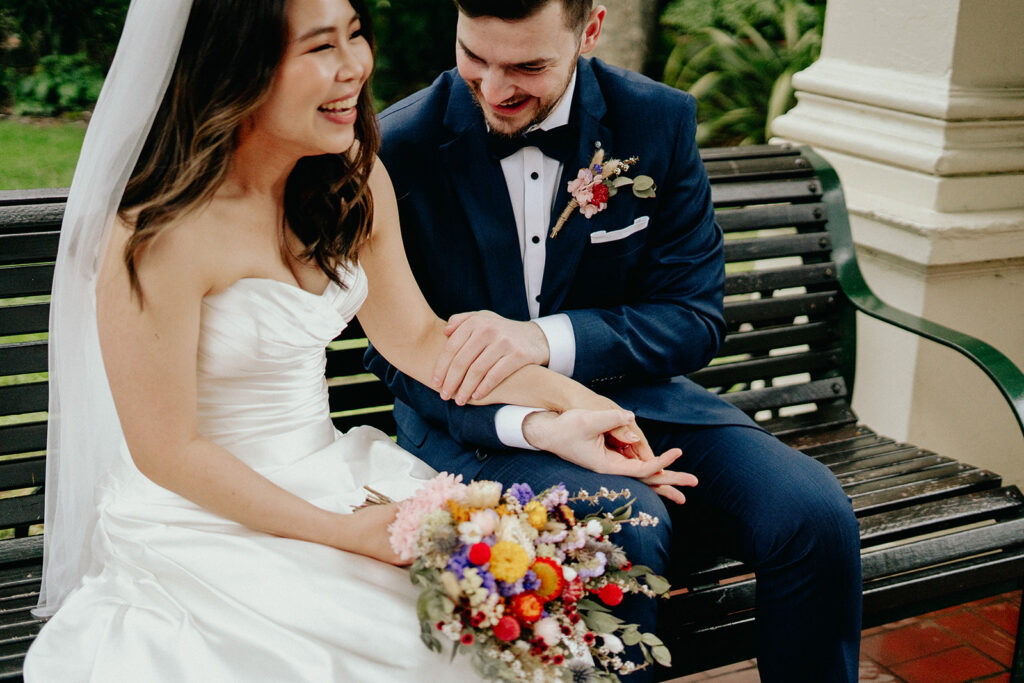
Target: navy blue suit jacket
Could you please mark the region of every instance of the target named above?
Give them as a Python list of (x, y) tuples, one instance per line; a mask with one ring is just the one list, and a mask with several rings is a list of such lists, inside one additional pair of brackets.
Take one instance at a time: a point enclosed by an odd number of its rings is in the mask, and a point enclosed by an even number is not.
[[(657, 182), (657, 198), (636, 198), (628, 187), (609, 199), (607, 209), (588, 219), (576, 210), (556, 238), (548, 239), (540, 300), (540, 316), (564, 312), (571, 319), (576, 345), (574, 377), (644, 418), (685, 425), (754, 425), (743, 413), (683, 376), (708, 364), (726, 333), (722, 307), (724, 279), (723, 236), (714, 219), (707, 176), (695, 145), (695, 102), (690, 95), (596, 60), (579, 59), (571, 120), (579, 126), (577, 158), (567, 163), (556, 189), (551, 226), (570, 198), (566, 186), (590, 160), (599, 141), (608, 158), (640, 157), (626, 176), (649, 175)], [(441, 75), (431, 86), (391, 106), (379, 116), (383, 137), (381, 157), (395, 186), (405, 247), (417, 282), (436, 313), (444, 319), (458, 312), (487, 309), (512, 319), (529, 320), (519, 241), (502, 169), (485, 148), (486, 124), (464, 81), (454, 69)], [(366, 355), (367, 366), (385, 381), (397, 397), (395, 415), (407, 446), (419, 447), (431, 430), (441, 430), (458, 449), (503, 449), (494, 431), (494, 407), (460, 407), (397, 371), (371, 348)], [(618, 241), (591, 243), (590, 233), (621, 229), (649, 216), (648, 227)], [(431, 465), (445, 467), (435, 453)]]

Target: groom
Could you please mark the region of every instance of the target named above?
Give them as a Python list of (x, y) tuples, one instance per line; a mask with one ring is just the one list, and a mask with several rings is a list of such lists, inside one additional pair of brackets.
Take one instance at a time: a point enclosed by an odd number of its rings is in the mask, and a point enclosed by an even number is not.
[[(382, 158), (396, 187), (407, 254), (421, 289), (438, 315), (449, 318), (453, 374), (468, 386), (489, 382), (525, 362), (539, 363), (581, 381), (635, 413), (655, 452), (683, 448), (677, 467), (699, 477), (681, 507), (636, 480), (600, 475), (531, 448), (529, 407), (469, 407), (462, 392), (450, 401), (399, 373), (371, 349), (366, 361), (395, 393), (399, 443), (437, 469), (463, 473), (463, 477), (529, 483), (537, 490), (562, 481), (571, 489), (631, 488), (637, 508), (658, 516), (663, 523), (620, 539), (633, 561), (664, 571), (673, 539), (715, 539), (716, 549), (748, 562), (757, 570), (758, 667), (765, 681), (853, 681), (857, 680), (861, 590), (858, 527), (847, 498), (827, 469), (768, 435), (741, 412), (682, 376), (706, 365), (723, 339), (723, 235), (714, 222), (708, 182), (694, 142), (695, 104), (690, 96), (633, 73), (579, 57), (597, 44), (606, 10), (588, 0), (458, 0), (457, 68), (381, 114)], [(559, 220), (570, 201), (569, 183), (582, 177), (598, 149), (604, 161), (637, 159), (620, 177), (637, 180), (608, 198), (574, 184), (576, 204)], [(654, 618), (652, 605), (636, 602), (619, 616), (649, 629)]]

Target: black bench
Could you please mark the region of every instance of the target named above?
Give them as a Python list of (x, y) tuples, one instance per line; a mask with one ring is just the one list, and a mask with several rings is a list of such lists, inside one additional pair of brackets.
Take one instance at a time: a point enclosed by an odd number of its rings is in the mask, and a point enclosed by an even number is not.
[[(1001, 476), (877, 434), (859, 422), (851, 409), (858, 310), (957, 349), (975, 361), (995, 382), (1013, 410), (998, 419), (1016, 419), (1024, 430), (1024, 374), (988, 345), (884, 305), (867, 289), (857, 265), (840, 187), (832, 169), (811, 150), (763, 146), (704, 150), (702, 155), (710, 175), (718, 220), (726, 232), (728, 337), (713, 364), (692, 377), (753, 415), (773, 433), (833, 469), (852, 498), (860, 521), (863, 549), (865, 628), (1020, 587), (1024, 584), (1024, 498), (1015, 486), (1002, 487)], [(0, 496), (0, 527), (9, 537), (0, 542), (0, 678), (19, 678), (24, 654), (42, 623), (29, 613), (37, 600), (41, 565), (45, 444), (48, 295), (66, 190), (0, 191)], [(667, 678), (754, 657), (754, 579), (742, 564), (719, 557), (691, 560), (688, 574), (671, 576), (676, 592), (662, 611), (661, 634), (672, 649), (675, 668), (659, 675)], [(364, 341), (356, 324), (329, 349), (327, 367), (333, 416), (339, 429), (369, 423), (393, 434), (390, 392), (361, 366)], [(1012, 681), (1024, 681), (1024, 646), (1018, 629)]]

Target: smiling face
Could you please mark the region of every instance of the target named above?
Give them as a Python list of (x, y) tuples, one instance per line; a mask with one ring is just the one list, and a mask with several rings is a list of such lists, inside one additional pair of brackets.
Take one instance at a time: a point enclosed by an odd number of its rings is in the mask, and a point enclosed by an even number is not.
[(371, 46), (362, 32), (360, 18), (347, 0), (289, 0), (287, 7), (288, 37), (284, 56), (266, 99), (253, 117), (252, 133), (268, 137), (287, 147), (291, 153), (301, 157), (348, 151), (355, 139), (355, 125), (358, 114), (358, 98), (372, 71), (373, 59)]
[(551, 1), (528, 17), (512, 21), (486, 16), (471, 18), (461, 13), (458, 18), (456, 56), (459, 73), (468, 85), (492, 131), (502, 135), (513, 136), (542, 121), (558, 103), (569, 84), (579, 54), (588, 52), (596, 45), (604, 15), (603, 6), (594, 9), (581, 35), (567, 27), (562, 2)]

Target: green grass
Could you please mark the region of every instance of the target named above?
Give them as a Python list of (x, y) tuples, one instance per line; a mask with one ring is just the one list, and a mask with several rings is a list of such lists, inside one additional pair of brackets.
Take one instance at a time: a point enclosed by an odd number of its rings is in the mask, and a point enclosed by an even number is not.
[(25, 189), (70, 186), (85, 132), (84, 124), (58, 122), (30, 123), (7, 119), (0, 119), (0, 156), (4, 160), (0, 165), (0, 190)]

